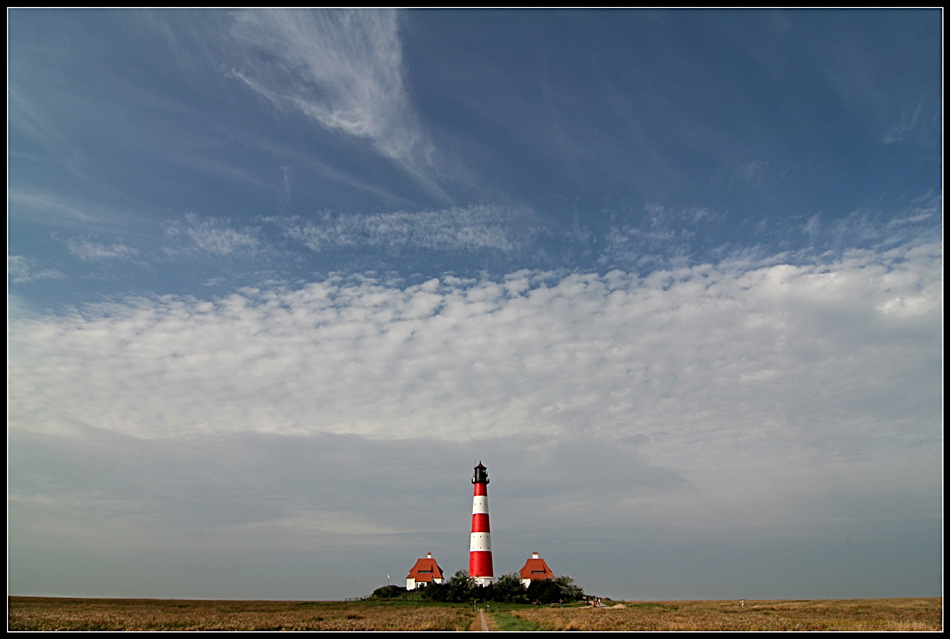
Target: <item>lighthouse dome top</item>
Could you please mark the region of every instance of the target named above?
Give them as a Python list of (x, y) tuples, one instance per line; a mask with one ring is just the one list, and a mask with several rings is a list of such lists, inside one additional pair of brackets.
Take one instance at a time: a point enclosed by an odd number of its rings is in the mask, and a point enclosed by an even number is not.
[(476, 467), (475, 465), (474, 472), (474, 476), (471, 483), (481, 483), (485, 484), (489, 483), (487, 472), (487, 469), (480, 461)]

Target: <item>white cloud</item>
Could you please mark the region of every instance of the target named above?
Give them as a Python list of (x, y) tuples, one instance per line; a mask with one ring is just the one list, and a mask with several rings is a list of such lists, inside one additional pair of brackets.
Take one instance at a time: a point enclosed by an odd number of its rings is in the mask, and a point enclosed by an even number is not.
[(72, 239), (67, 241), (67, 247), (72, 254), (84, 261), (98, 261), (119, 259), (128, 260), (134, 259), (138, 256), (139, 251), (133, 247), (122, 244), (116, 244), (106, 245), (79, 238), (81, 239)]
[(165, 251), (170, 254), (193, 253), (216, 256), (245, 255), (253, 255), (262, 250), (262, 242), (258, 236), (259, 229), (248, 227), (233, 228), (231, 221), (213, 218), (201, 219), (195, 214), (186, 214), (183, 219), (170, 222), (165, 225), (165, 235), (175, 243), (170, 246), (166, 246)]
[(233, 33), (236, 41), (263, 55), (246, 57), (233, 72), (234, 77), (277, 108), (295, 110), (326, 128), (371, 141), (377, 151), (417, 177), (434, 193), (445, 196), (431, 178), (433, 145), (419, 127), (404, 81), (405, 71), (398, 31), (399, 14), (388, 10), (331, 10), (309, 11), (279, 10), (271, 11), (255, 10), (237, 13)]
[(538, 230), (528, 226), (532, 213), (524, 211), (515, 211), (501, 207), (476, 205), (464, 208), (357, 215), (335, 215), (329, 212), (320, 213), (314, 219), (304, 219), (299, 217), (268, 219), (279, 224), (284, 235), (316, 252), (353, 247), (411, 247), (431, 250), (470, 251), (490, 250), (508, 253), (528, 249)]
[(64, 273), (54, 268), (49, 268), (44, 266), (36, 260), (20, 255), (8, 255), (7, 261), (8, 267), (8, 281), (14, 284), (22, 284), (44, 279), (62, 279), (66, 277)]
[[(608, 276), (523, 272), (505, 280), (461, 284), (445, 279), (402, 288), (366, 279), (333, 279), (296, 289), (244, 290), (216, 300), (165, 297), (94, 306), (64, 317), (16, 317), (11, 342), (10, 424), (18, 428), (67, 431), (69, 423), (84, 423), (138, 437), (161, 438), (244, 431), (291, 434), (334, 432), (389, 439), (427, 435), (456, 441), (518, 433), (557, 436), (650, 436), (664, 455), (705, 455), (700, 435), (758, 440), (775, 432), (791, 434), (799, 446), (814, 446), (830, 426), (850, 447), (872, 450), (893, 436), (897, 424), (933, 433), (938, 407), (928, 400), (937, 387), (931, 368), (938, 349), (941, 291), (939, 246), (885, 259), (863, 252), (823, 267), (778, 265), (740, 270), (721, 264), (657, 273), (643, 279), (617, 272)], [(661, 443), (671, 432), (677, 452)]]

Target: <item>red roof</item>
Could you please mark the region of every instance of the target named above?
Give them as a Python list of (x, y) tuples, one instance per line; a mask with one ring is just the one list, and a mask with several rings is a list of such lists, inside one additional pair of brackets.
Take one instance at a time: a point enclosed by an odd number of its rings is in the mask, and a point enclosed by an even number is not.
[(544, 579), (553, 578), (554, 574), (546, 563), (544, 559), (535, 556), (527, 560), (525, 565), (520, 571), (520, 575), (522, 579), (539, 580)]
[(415, 579), (416, 582), (429, 582), (435, 579), (443, 579), (442, 571), (435, 559), (431, 558), (431, 553), (428, 557), (418, 559), (416, 563), (410, 571), (406, 579)]

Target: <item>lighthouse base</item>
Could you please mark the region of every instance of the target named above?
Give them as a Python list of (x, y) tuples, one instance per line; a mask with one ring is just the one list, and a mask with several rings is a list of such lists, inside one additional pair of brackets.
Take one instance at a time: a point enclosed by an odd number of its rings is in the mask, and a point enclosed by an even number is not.
[(475, 584), (479, 586), (487, 586), (493, 584), (495, 580), (494, 576), (490, 576), (484, 577), (478, 576), (473, 578)]

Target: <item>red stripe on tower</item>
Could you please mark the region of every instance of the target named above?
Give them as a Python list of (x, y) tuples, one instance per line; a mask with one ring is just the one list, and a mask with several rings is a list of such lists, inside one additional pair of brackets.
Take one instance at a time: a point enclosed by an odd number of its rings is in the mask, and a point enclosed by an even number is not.
[(474, 468), (475, 472), (472, 481), (474, 485), (473, 508), (470, 550), (469, 576), (473, 578), (478, 585), (488, 585), (494, 582), (490, 536), (490, 530), (488, 508), (487, 485), (489, 481), (486, 468), (480, 463)]

